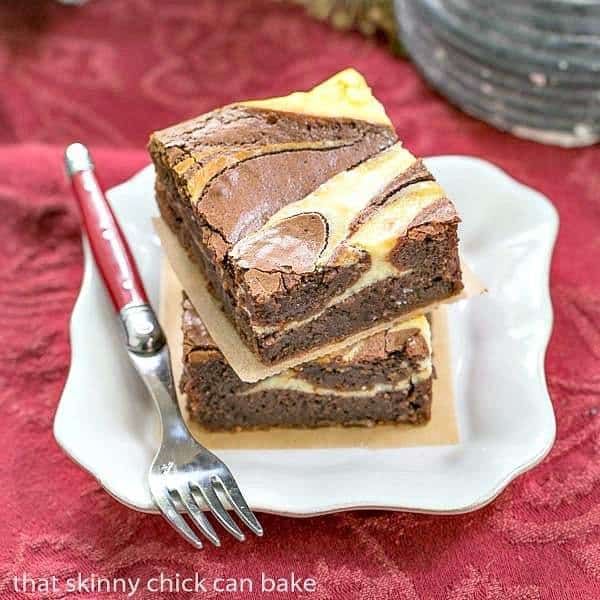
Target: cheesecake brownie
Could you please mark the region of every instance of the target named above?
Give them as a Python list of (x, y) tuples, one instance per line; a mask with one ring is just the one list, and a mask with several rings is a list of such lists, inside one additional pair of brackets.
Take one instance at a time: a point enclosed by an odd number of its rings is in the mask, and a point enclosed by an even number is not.
[(383, 109), (357, 71), (347, 70), (308, 92), (275, 99), (234, 104), (152, 135), (149, 148), (156, 167), (156, 195), (162, 216), (206, 276), (242, 338), (264, 364), (272, 364), (328, 344), (458, 293), (462, 288), (457, 246), (458, 217), (452, 204), (426, 167), (400, 144)]
[(369, 425), (380, 422), (423, 423), (430, 419), (432, 375), (430, 327), (427, 319), (422, 316), (392, 327), (354, 344), (345, 350), (296, 367), (256, 383), (244, 383), (234, 372), (211, 338), (189, 300), (184, 297), (182, 325), (184, 337), (183, 370), (180, 386), (186, 397), (190, 416), (209, 430), (236, 430), (282, 426), (293, 427), (313, 427), (336, 424), (349, 425)]

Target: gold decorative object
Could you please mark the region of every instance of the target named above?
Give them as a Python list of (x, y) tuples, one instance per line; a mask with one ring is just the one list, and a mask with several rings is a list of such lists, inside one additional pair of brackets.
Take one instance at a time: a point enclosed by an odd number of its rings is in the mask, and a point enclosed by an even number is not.
[(381, 36), (387, 41), (392, 51), (398, 54), (405, 54), (399, 40), (393, 4), (393, 0), (285, 0), (305, 7), (309, 15), (321, 20), (329, 22), (336, 30), (356, 30), (369, 37)]

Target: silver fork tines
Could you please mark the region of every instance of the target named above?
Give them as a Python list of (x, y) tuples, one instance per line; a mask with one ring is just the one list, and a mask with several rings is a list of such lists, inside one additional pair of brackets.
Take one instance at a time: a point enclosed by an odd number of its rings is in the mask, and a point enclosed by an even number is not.
[[(155, 401), (159, 412), (162, 428), (162, 441), (152, 463), (149, 474), (149, 487), (154, 500), (161, 513), (173, 527), (195, 547), (202, 548), (203, 544), (197, 534), (198, 530), (215, 545), (220, 546), (220, 540), (203, 509), (207, 508), (221, 525), (238, 540), (243, 541), (246, 537), (228, 512), (219, 495), (219, 490), (229, 505), (250, 530), (260, 537), (263, 533), (262, 527), (248, 506), (230, 470), (220, 459), (193, 439), (182, 418), (176, 397), (171, 370), (168, 348), (152, 309), (146, 304), (123, 309), (121, 317), (126, 333), (129, 355)], [(183, 509), (184, 513), (180, 514), (178, 505)], [(187, 516), (194, 527), (183, 516)]]

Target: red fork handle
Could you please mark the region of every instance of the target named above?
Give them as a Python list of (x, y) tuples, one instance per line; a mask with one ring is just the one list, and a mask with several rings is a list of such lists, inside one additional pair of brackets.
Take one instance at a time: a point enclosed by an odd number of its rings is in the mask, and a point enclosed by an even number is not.
[(83, 144), (76, 143), (68, 146), (65, 152), (65, 162), (67, 173), (71, 180), (73, 192), (79, 206), (85, 231), (87, 235), (93, 255), (116, 311), (120, 312), (124, 307), (148, 303), (147, 295), (136, 265), (126, 240), (112, 210), (96, 177), (92, 160), (87, 149)]

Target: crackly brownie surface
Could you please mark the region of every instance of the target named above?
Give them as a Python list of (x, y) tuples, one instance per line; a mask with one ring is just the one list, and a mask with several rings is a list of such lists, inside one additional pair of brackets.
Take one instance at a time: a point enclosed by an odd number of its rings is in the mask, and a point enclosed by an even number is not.
[(326, 356), (256, 383), (245, 383), (238, 378), (211, 338), (189, 300), (184, 298), (182, 324), (184, 336), (183, 369), (181, 388), (186, 394), (191, 417), (210, 430), (226, 430), (282, 426), (311, 427), (334, 424), (353, 425), (368, 425), (378, 422), (397, 422), (422, 423), (430, 418), (432, 365), (431, 360), (431, 333), (426, 317), (418, 317), (358, 342), (343, 351)]
[(149, 147), (157, 169), (156, 194), (162, 216), (178, 236), (183, 247), (200, 266), (244, 340), (264, 363), (273, 363), (344, 338), (356, 332), (457, 293), (462, 287), (457, 248), (457, 215), (451, 202), (421, 162), (398, 143), (387, 116), (358, 73), (348, 69), (307, 93), (296, 93), (286, 97), (235, 104), (154, 134)]

